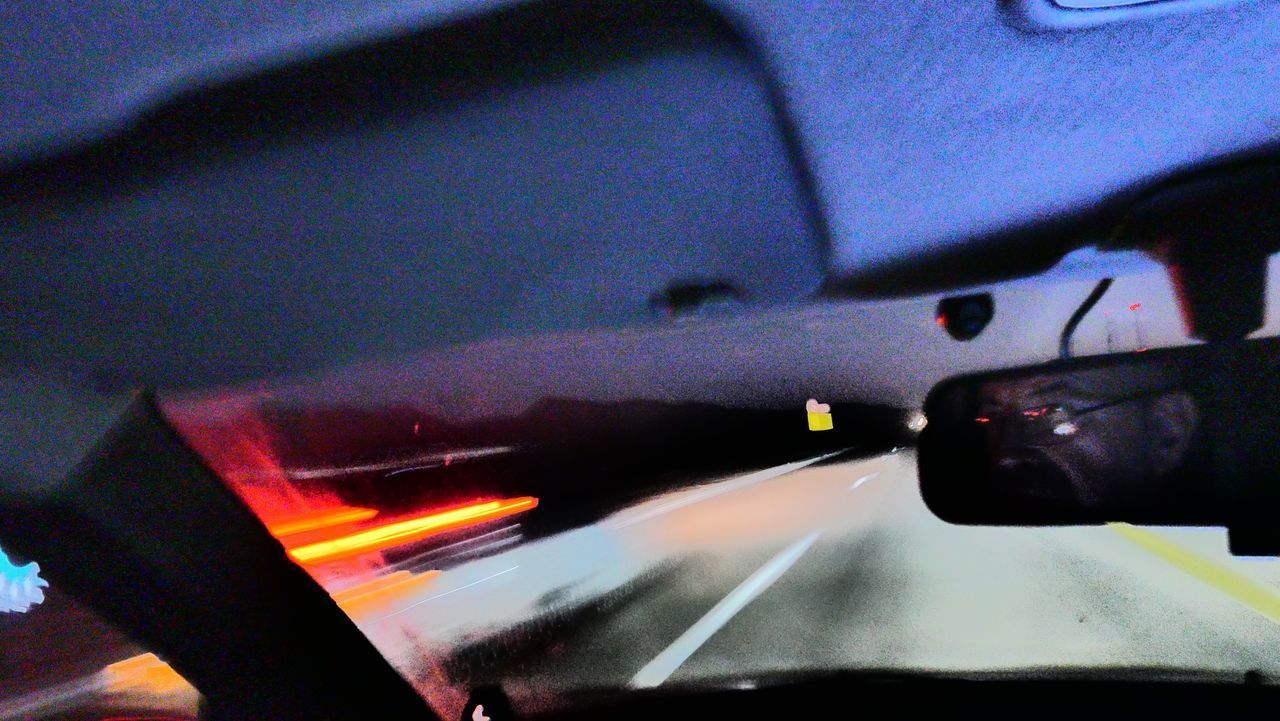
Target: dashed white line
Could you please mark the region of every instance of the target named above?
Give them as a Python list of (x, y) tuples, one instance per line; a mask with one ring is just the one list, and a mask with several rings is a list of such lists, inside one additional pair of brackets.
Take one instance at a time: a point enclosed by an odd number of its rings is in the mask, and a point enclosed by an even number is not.
[(757, 570), (726, 596), (663, 651), (639, 671), (631, 681), (632, 686), (638, 688), (654, 687), (662, 683), (684, 663), (688, 658), (741, 610), (782, 576), (805, 552), (817, 539), (821, 532), (816, 531), (785, 548)]
[(829, 458), (844, 451), (838, 451), (799, 461), (781, 465), (755, 472), (739, 478), (713, 485), (704, 490), (690, 494), (632, 516), (621, 518), (607, 525), (616, 528), (623, 528), (724, 493), (780, 476)]
[(863, 476), (858, 479), (850, 486), (850, 490), (856, 489), (864, 483), (869, 480), (873, 479), (880, 474), (876, 472)]

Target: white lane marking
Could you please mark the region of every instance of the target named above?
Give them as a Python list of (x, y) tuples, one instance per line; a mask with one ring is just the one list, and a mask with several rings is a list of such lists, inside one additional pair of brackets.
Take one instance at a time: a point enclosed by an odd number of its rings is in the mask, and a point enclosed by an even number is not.
[(634, 516), (622, 518), (606, 525), (615, 528), (623, 528), (724, 493), (780, 476), (834, 456), (844, 451), (841, 450), (796, 462), (781, 465), (758, 471), (736, 479), (719, 483), (699, 492), (695, 492), (662, 505), (650, 509)]
[(426, 603), (474, 586), (515, 570), (520, 566), (511, 567), (446, 592), (434, 595), (410, 605), (405, 608), (382, 617), (373, 621), (376, 623), (406, 612), (416, 607)]
[(783, 549), (734, 589), (663, 651), (639, 671), (631, 681), (631, 686), (638, 688), (655, 687), (662, 683), (711, 637), (749, 603), (781, 577), (805, 552), (817, 539), (821, 532), (816, 531)]
[(858, 479), (850, 486), (850, 490), (856, 489), (860, 486), (865, 482), (873, 479), (880, 474), (876, 472), (864, 476)]

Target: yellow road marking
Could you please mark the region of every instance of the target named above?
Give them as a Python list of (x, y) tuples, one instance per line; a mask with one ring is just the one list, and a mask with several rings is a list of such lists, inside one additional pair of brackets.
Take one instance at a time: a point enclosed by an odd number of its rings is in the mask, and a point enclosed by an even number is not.
[(1227, 594), (1271, 620), (1280, 624), (1280, 592), (1174, 543), (1153, 532), (1124, 523), (1111, 523), (1110, 527), (1122, 536), (1174, 565), (1189, 574)]

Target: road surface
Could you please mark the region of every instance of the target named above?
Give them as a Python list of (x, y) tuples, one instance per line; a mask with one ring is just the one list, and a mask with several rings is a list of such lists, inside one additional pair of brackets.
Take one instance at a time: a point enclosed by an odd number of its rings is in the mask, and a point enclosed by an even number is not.
[[(1221, 530), (1136, 528), (1122, 525), (1079, 528), (973, 528), (950, 526), (932, 517), (918, 496), (914, 456), (909, 451), (859, 460), (813, 459), (735, 476), (648, 500), (584, 528), (512, 546), (444, 570), (392, 568), (363, 591), (338, 594), (339, 602), (398, 669), (429, 698), (445, 718), (455, 717), (469, 687), (500, 682), (525, 709), (546, 705), (565, 689), (639, 687), (757, 677), (777, 672), (861, 669), (960, 671), (1089, 667), (1148, 667), (1259, 672), (1280, 680), (1280, 561), (1249, 561), (1230, 557)], [(137, 657), (72, 687), (172, 708), (193, 708), (194, 693), (154, 658)]]
[(1229, 556), (1221, 530), (1135, 528), (1124, 526), (1072, 528), (974, 528), (946, 525), (927, 512), (917, 491), (913, 455), (905, 452), (859, 461), (806, 467), (678, 505), (665, 498), (649, 503), (650, 516), (615, 533), (640, 531), (655, 546), (682, 557), (679, 565), (604, 612), (585, 616), (501, 671), (501, 681), (516, 694), (534, 698), (568, 687), (638, 687), (760, 675), (781, 671), (874, 668), (948, 670), (998, 670), (1034, 667), (1121, 666), (1259, 671), (1280, 677), (1280, 561), (1246, 561)]

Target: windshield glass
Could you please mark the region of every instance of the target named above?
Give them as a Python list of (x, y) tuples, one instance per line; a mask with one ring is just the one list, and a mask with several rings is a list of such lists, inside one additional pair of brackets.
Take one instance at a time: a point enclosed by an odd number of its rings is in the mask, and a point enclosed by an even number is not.
[[(923, 425), (919, 406), (931, 385), (952, 374), (1052, 359), (1062, 324), (1094, 283), (1052, 276), (994, 287), (996, 322), (968, 344), (950, 340), (932, 321), (936, 297), (877, 303), (838, 303), (647, 330), (510, 338), (333, 371), (324, 375), (168, 398), (166, 412), (175, 425), (400, 671), (448, 718), (477, 686), (499, 684), (522, 708), (542, 708), (574, 690), (749, 682), (779, 673), (866, 669), (960, 672), (1125, 668), (1280, 673), (1280, 562), (1232, 558), (1221, 529), (1145, 528), (1122, 524), (1069, 528), (961, 527), (938, 521), (921, 502), (912, 442)], [(1164, 273), (1152, 264), (1123, 277), (1079, 327), (1073, 346), (1080, 355), (1187, 344)], [(1274, 335), (1275, 313), (1262, 333)]]

